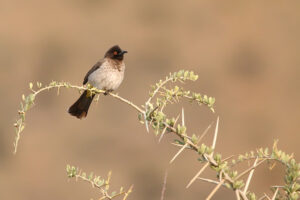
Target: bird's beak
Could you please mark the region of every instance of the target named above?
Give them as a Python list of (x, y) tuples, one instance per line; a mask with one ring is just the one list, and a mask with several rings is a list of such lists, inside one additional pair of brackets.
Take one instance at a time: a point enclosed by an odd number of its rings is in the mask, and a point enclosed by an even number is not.
[(122, 51), (121, 55), (122, 53), (122, 55), (126, 53), (128, 53), (128, 51), (124, 50), (125, 51)]

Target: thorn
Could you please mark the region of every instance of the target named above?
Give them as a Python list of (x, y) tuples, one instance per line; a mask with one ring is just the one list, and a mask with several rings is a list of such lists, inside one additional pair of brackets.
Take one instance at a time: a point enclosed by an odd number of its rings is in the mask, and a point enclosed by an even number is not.
[(197, 179), (207, 182), (212, 183), (217, 185), (220, 183), (217, 181), (213, 180), (199, 177)]
[(216, 144), (218, 133), (219, 120), (219, 116), (217, 119), (217, 121), (215, 131), (213, 142), (212, 147), (213, 151), (212, 154), (212, 156), (216, 145)]
[(211, 127), (213, 123), (213, 121), (205, 130), (199, 138), (197, 142), (197, 144), (201, 141), (208, 132), (208, 131)]
[(199, 171), (191, 180), (186, 187), (187, 188), (191, 187), (190, 186), (201, 174), (209, 165), (209, 162), (207, 162)]
[(188, 143), (184, 143), (186, 144), (182, 146), (182, 147), (171, 160), (169, 163), (171, 164), (179, 155), (179, 154), (183, 152), (183, 151), (188, 145)]
[(182, 106), (182, 126), (185, 126), (185, 121), (184, 112), (184, 108)]
[(219, 182), (219, 183), (212, 191), (208, 196), (206, 199), (206, 200), (210, 200), (213, 196), (223, 184), (225, 181), (225, 179), (223, 179), (223, 180)]
[(164, 200), (164, 196), (166, 189), (167, 178), (168, 174), (168, 170), (166, 170), (164, 178), (163, 186), (161, 194), (161, 200)]
[(237, 200), (240, 200), (240, 197), (239, 190), (235, 190), (235, 195), (236, 193)]
[(162, 130), (164, 131), (162, 132), (158, 141), (159, 144), (162, 139), (167, 129), (167, 126), (164, 126), (166, 127)]
[(279, 188), (277, 188), (272, 198), (272, 200), (275, 200), (278, 192), (279, 190)]
[[(252, 178), (255, 168), (253, 168), (250, 172), (248, 178), (246, 182), (246, 184), (243, 191), (243, 194), (247, 194), (246, 193), (250, 184), (250, 182)], [(256, 158), (256, 160), (254, 162), (253, 167), (256, 166), (257, 162), (258, 162), (258, 158)]]
[(146, 114), (146, 110), (143, 114), (144, 116), (145, 124), (147, 132), (149, 133), (149, 128), (147, 119)]

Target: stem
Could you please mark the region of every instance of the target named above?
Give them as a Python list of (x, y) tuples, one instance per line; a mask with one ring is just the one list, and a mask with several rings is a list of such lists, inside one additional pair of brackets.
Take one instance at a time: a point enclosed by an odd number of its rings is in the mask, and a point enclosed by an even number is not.
[(109, 95), (117, 99), (118, 99), (123, 102), (126, 103), (138, 111), (138, 112), (142, 113), (146, 112), (145, 111), (130, 101), (121, 97), (118, 95), (113, 93), (109, 93)]
[[(42, 88), (40, 88), (36, 91), (31, 88), (32, 93), (31, 94), (35, 97), (42, 92), (57, 88), (58, 90), (62, 87), (67, 88), (77, 89), (79, 91), (88, 90), (96, 94), (104, 93), (107, 91), (96, 89), (98, 88), (89, 88), (82, 86), (71, 85), (71, 84), (64, 82), (53, 82), (48, 85)], [(25, 122), (25, 116), (26, 112), (31, 108), (28, 105), (26, 111), (24, 107), (19, 111), (19, 118), (15, 124), (16, 132), (15, 140), (14, 145), (14, 149), (13, 153), (16, 154), (20, 137), (21, 132), (24, 130)], [(113, 93), (109, 93), (109, 95), (129, 105), (141, 113), (145, 113), (145, 111), (130, 101), (126, 99), (121, 97), (118, 95)], [(30, 102), (33, 103), (30, 105), (34, 104), (34, 102)]]

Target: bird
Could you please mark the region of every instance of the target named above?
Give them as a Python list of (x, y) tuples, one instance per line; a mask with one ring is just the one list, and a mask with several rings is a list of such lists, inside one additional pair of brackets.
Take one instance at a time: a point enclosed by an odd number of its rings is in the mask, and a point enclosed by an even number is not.
[[(104, 58), (100, 60), (89, 70), (85, 76), (83, 81), (83, 85), (89, 84), (94, 87), (100, 90), (105, 90), (105, 95), (117, 89), (120, 85), (124, 79), (125, 65), (124, 61), (123, 61), (125, 53), (129, 53), (126, 51), (121, 49), (118, 45), (114, 45), (105, 53)], [(77, 101), (67, 110), (69, 114), (76, 117), (80, 119), (87, 117), (87, 113), (95, 95), (85, 90), (81, 95)]]

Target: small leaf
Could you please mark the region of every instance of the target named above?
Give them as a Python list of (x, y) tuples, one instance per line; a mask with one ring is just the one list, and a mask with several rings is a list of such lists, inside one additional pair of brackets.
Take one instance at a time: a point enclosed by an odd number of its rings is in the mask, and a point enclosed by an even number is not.
[(92, 180), (93, 176), (93, 172), (92, 171), (88, 177), (89, 180)]
[(198, 139), (197, 135), (193, 134), (191, 138), (191, 140), (195, 145), (197, 143)]
[(37, 82), (37, 87), (40, 88), (42, 87), (42, 83), (41, 82)]
[(98, 186), (102, 186), (104, 183), (104, 179), (102, 179), (98, 181), (97, 184)]
[(115, 196), (117, 193), (118, 192), (114, 191), (111, 193), (111, 196)]
[(184, 79), (186, 79), (189, 73), (189, 71), (185, 71), (184, 74)]

